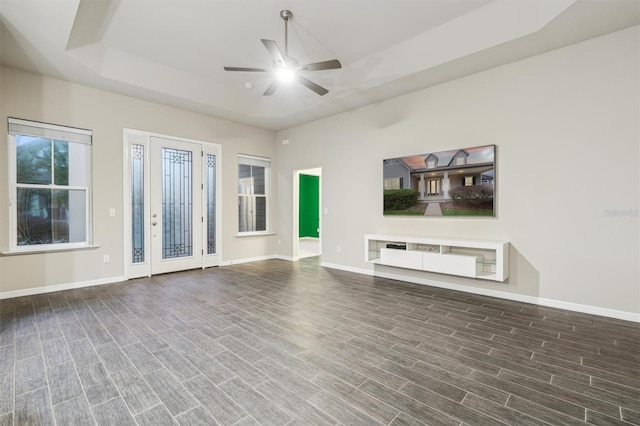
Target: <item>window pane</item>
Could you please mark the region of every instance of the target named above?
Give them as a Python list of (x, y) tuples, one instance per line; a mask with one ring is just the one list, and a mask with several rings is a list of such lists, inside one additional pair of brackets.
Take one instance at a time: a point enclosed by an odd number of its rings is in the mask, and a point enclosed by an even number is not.
[(17, 188), (17, 245), (53, 244), (52, 236), (51, 203), (51, 189)]
[(86, 212), (86, 190), (52, 190), (52, 211), (53, 233), (54, 243), (73, 243), (86, 241), (86, 225), (87, 221)]
[[(88, 186), (88, 163), (87, 165), (89, 145), (76, 143), (62, 142), (61, 143), (67, 144), (66, 163), (68, 166), (68, 170), (67, 175), (68, 183), (58, 182), (58, 177), (59, 169), (56, 161), (55, 177), (56, 184), (60, 185), (81, 186)], [(56, 151), (55, 155), (57, 160), (58, 153)]]
[(265, 195), (265, 168), (257, 166), (252, 166), (253, 188), (253, 193), (256, 194)]
[(251, 166), (240, 164), (238, 167), (238, 184), (239, 182), (238, 193), (241, 194), (251, 194), (252, 179), (251, 176)]
[(215, 237), (215, 232), (216, 224), (215, 220), (216, 206), (216, 176), (215, 172), (216, 162), (216, 156), (209, 154), (207, 156), (207, 232), (207, 254), (216, 254)]
[(249, 232), (255, 230), (255, 225), (253, 215), (253, 197), (245, 196), (239, 196), (238, 207), (239, 205), (239, 232)]
[(17, 188), (17, 245), (30, 245), (81, 242), (86, 241), (86, 190), (59, 190), (24, 188)]
[(255, 200), (255, 213), (254, 211), (255, 219), (255, 231), (266, 231), (266, 197), (256, 197)]
[(131, 194), (132, 198), (131, 202), (132, 212), (132, 263), (140, 263), (145, 261), (144, 242), (144, 232), (145, 228), (144, 213), (144, 145), (132, 145), (131, 159)]
[(54, 181), (56, 185), (69, 185), (69, 143), (65, 141), (54, 141)]
[(51, 140), (20, 135), (16, 137), (16, 159), (17, 183), (26, 184), (52, 184), (51, 174)]

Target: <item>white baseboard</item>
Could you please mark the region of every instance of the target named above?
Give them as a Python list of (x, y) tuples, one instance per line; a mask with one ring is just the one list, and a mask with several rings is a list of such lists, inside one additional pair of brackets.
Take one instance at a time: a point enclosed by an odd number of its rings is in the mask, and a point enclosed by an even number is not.
[(336, 264), (324, 262), (321, 262), (321, 266), (332, 269), (336, 269), (359, 274), (373, 276), (375, 271), (366, 269), (360, 268), (351, 267), (343, 265)]
[(270, 255), (266, 256), (262, 256), (249, 258), (237, 259), (225, 261), (220, 262), (220, 266), (228, 266), (238, 264), (248, 263), (275, 259), (293, 261), (294, 258), (281, 255)]
[(487, 289), (449, 283), (409, 276), (341, 265), (322, 262), (321, 266), (360, 274), (431, 286), (504, 299), (533, 304), (548, 307), (563, 309), (571, 311), (607, 317), (635, 322), (640, 322), (640, 313), (636, 313), (574, 303), (544, 298), (534, 296), (522, 295), (496, 290)]
[(277, 255), (275, 255), (270, 258), (275, 259), (276, 259), (288, 261), (296, 261), (300, 259), (296, 258), (295, 258), (291, 256)]
[(36, 287), (22, 290), (16, 290), (12, 291), (0, 292), (0, 299), (7, 299), (25, 296), (28, 296), (53, 292), (67, 290), (100, 285), (109, 284), (125, 281), (127, 280), (124, 276), (115, 276), (117, 277), (112, 277), (95, 280), (86, 281), (69, 283), (47, 286)]

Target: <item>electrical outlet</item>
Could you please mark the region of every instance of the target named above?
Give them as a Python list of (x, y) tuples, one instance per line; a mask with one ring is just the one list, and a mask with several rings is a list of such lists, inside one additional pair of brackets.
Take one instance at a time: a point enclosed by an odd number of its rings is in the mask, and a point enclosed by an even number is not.
[(103, 263), (110, 263), (110, 255), (104, 255), (103, 258)]
[(341, 252), (341, 247), (339, 244), (336, 248), (337, 253), (338, 252)]

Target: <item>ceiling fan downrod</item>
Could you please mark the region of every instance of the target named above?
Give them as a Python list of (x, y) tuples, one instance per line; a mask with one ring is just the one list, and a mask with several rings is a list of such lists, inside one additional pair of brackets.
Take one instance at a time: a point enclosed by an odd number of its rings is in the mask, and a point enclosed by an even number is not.
[(285, 44), (284, 42), (285, 48), (285, 57), (288, 57), (288, 20), (293, 17), (293, 13), (291, 11), (287, 10), (282, 10), (280, 13), (281, 18), (285, 21)]

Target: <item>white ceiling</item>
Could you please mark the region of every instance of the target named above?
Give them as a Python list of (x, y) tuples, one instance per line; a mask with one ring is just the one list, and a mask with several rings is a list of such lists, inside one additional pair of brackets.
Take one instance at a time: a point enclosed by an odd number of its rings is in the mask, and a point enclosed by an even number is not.
[[(635, 25), (640, 24), (640, 0), (220, 0), (0, 0), (0, 62), (5, 65), (273, 130), (282, 129), (372, 103)], [(294, 15), (289, 24), (289, 54), (303, 63), (340, 59), (343, 69), (309, 72), (304, 76), (330, 90), (323, 98), (300, 85), (282, 86), (272, 97), (261, 96), (274, 77), (266, 73), (224, 72), (223, 66), (271, 68), (272, 62), (260, 39), (273, 39), (284, 50), (284, 23), (279, 14), (281, 9), (290, 9)], [(245, 89), (245, 83), (252, 83), (253, 89)]]

